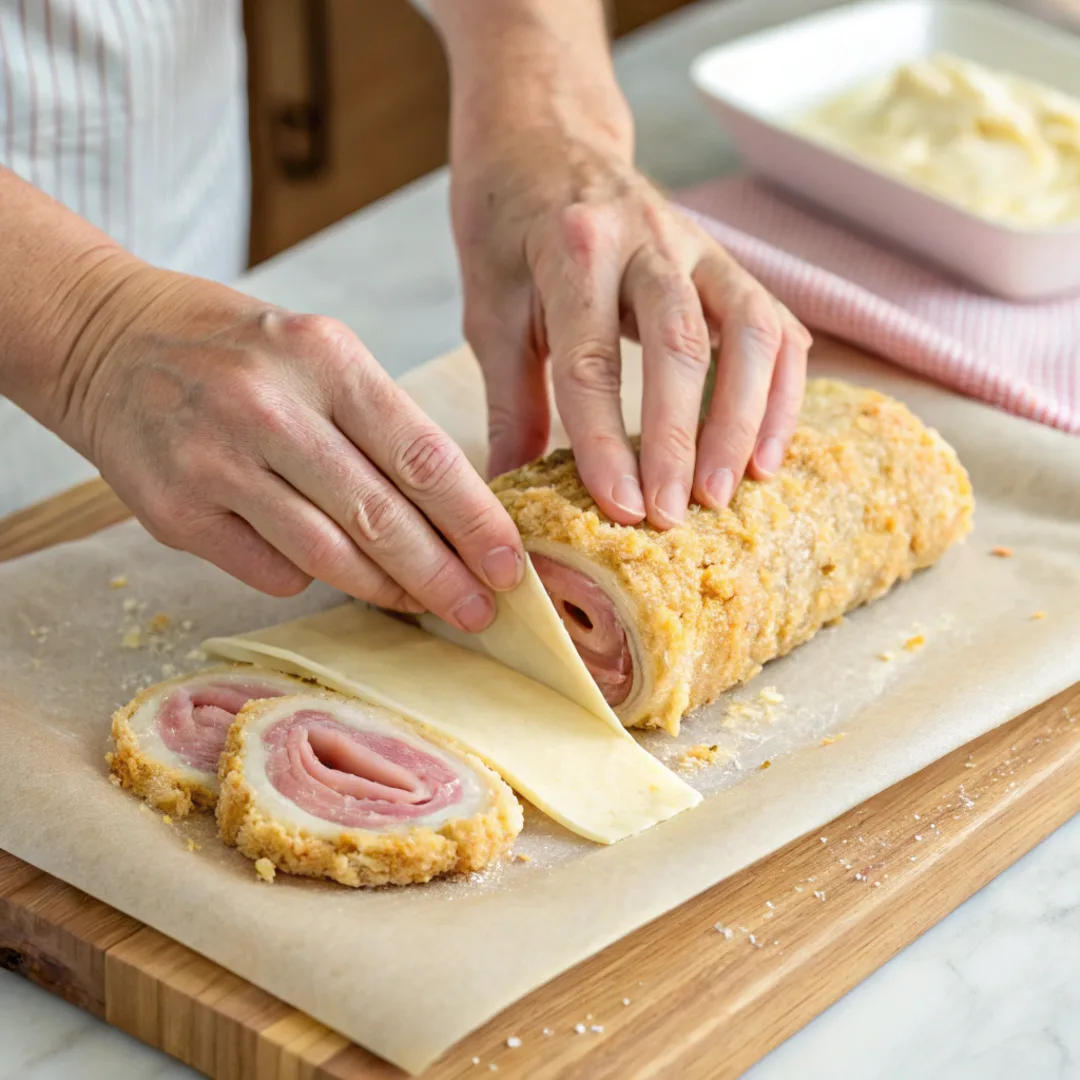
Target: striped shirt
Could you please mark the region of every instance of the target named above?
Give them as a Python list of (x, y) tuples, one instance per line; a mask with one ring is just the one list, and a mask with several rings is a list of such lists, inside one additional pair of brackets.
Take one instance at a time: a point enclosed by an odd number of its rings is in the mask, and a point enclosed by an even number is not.
[(232, 280), (246, 265), (250, 199), (245, 60), (241, 0), (0, 0), (0, 162), (103, 230), (128, 249), (154, 264), (219, 280)]

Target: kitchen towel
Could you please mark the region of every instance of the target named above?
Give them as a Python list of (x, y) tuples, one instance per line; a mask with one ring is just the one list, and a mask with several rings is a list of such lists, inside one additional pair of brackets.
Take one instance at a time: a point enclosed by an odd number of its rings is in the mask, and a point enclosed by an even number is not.
[(844, 339), (928, 379), (1021, 416), (1073, 433), (1080, 433), (1080, 297), (1031, 304), (1015, 303), (987, 296), (843, 226), (800, 207), (744, 175), (712, 181), (681, 193), (676, 200), (808, 327)]

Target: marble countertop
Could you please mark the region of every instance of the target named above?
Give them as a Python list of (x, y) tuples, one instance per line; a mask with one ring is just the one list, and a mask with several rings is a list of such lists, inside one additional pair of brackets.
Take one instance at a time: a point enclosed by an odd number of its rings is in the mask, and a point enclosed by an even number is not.
[[(1080, 819), (1065, 827), (747, 1073), (748, 1080), (860, 1080), (1061, 1078), (1080, 1078), (1080, 833)], [(338, 317), (352, 326), (394, 376), (460, 343), (460, 290), (448, 223), (446, 174), (439, 171), (245, 275), (240, 287), (267, 300)], [(662, 184), (678, 188), (728, 170), (735, 164), (732, 153), (688, 85), (685, 72), (692, 58), (710, 44), (832, 3), (828, 0), (729, 0), (697, 5), (622, 42), (617, 57), (618, 73), (637, 116), (641, 165)], [(0, 1080), (180, 1080), (197, 1074), (7, 972), (0, 971)], [(0, 498), (0, 514), (59, 490), (89, 475), (88, 467), (64, 448), (36, 435), (19, 488)], [(11, 431), (0, 424), (0, 457), (12, 453)]]

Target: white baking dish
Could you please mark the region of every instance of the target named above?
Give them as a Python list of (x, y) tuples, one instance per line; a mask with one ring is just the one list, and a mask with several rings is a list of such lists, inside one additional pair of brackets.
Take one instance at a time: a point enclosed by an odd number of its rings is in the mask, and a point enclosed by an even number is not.
[(1037, 300), (1080, 290), (1080, 222), (1052, 229), (1030, 229), (991, 222), (804, 137), (788, 127), (792, 120), (853, 86), (885, 74), (904, 63), (943, 51), (1038, 80), (1080, 97), (1080, 37), (988, 2), (972, 0), (870, 0), (843, 6), (723, 45), (701, 55), (691, 67), (692, 79), (730, 133), (747, 168), (756, 175), (884, 237), (992, 293), (1014, 300)]

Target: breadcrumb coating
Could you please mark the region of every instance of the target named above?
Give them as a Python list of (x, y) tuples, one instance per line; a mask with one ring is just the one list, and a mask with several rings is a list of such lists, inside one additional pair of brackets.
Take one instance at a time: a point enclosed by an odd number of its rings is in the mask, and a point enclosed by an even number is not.
[(301, 680), (277, 673), (266, 673), (245, 664), (230, 664), (202, 670), (153, 685), (139, 692), (133, 700), (113, 714), (111, 730), (116, 749), (105, 756), (111, 771), (121, 786), (142, 798), (150, 805), (179, 819), (196, 810), (214, 809), (218, 797), (215, 784), (198, 778), (198, 770), (179, 766), (144, 748), (131, 722), (142, 707), (171, 688), (177, 688), (205, 678), (252, 673), (255, 677), (268, 678), (279, 684), (283, 679), (294, 684), (298, 693), (306, 689), (316, 692), (316, 688)]
[(878, 392), (822, 378), (809, 383), (799, 425), (781, 470), (771, 482), (742, 481), (728, 509), (718, 512), (692, 506), (685, 524), (662, 533), (646, 525), (621, 526), (602, 516), (579, 478), (572, 451), (561, 450), (492, 481), (492, 487), (520, 529), (526, 546), (593, 576), (608, 592), (622, 617), (635, 663), (635, 688), (617, 711), (626, 726), (659, 727), (676, 734), (683, 714), (756, 675), (763, 665), (810, 639), (821, 628), (933, 563), (971, 530), (974, 502), (970, 481), (952, 448), (900, 403)]
[[(279, 869), (300, 876), (331, 879), (352, 887), (417, 884), (449, 872), (471, 872), (483, 869), (510, 850), (523, 825), (522, 808), (510, 787), (481, 761), (449, 739), (396, 717), (403, 729), (454, 755), (464, 766), (481, 777), (490, 795), (486, 808), (470, 817), (447, 820), (435, 828), (422, 826), (380, 832), (343, 826), (335, 839), (314, 835), (296, 824), (277, 820), (261, 806), (258, 792), (245, 773), (248, 728), (267, 711), (280, 709), (284, 701), (302, 702), (302, 698), (253, 701), (244, 707), (230, 730), (219, 769), (220, 793), (216, 813), (222, 840), (253, 860), (268, 859)], [(321, 697), (356, 705), (356, 700), (325, 692)]]

